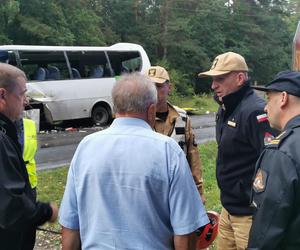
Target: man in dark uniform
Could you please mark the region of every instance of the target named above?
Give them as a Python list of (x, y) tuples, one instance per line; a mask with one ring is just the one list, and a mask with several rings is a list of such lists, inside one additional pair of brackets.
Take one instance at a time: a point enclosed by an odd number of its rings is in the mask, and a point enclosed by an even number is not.
[(259, 90), (266, 91), (268, 101), (265, 107), (269, 120), (271, 126), (283, 132), (271, 142), (262, 153), (256, 165), (255, 177), (253, 183), (253, 196), (252, 203), (256, 210), (252, 227), (250, 233), (248, 249), (254, 250), (300, 249), (300, 239), (299, 235), (300, 227), (300, 72), (286, 71), (278, 74), (275, 79), (264, 87), (254, 87)]
[(255, 168), (255, 164), (264, 146), (272, 137), (273, 132), (269, 126), (266, 115), (264, 111), (265, 102), (255, 94), (249, 85), (248, 76), (248, 67), (243, 57), (237, 53), (227, 52), (216, 57), (210, 70), (199, 74), (199, 76), (208, 76), (212, 77), (212, 88), (215, 93), (215, 99), (219, 103), (220, 107), (216, 116), (216, 138), (218, 145), (218, 150), (216, 166), (216, 172), (218, 185), (220, 189), (222, 208), (220, 219), (218, 239), (218, 250), (224, 250), (244, 249), (247, 247), (249, 231), (252, 223), (253, 210), (250, 206), (250, 198), (252, 178)]
[[(0, 202), (0, 250), (32, 250), (34, 246), (34, 227), (42, 224), (47, 221), (54, 222), (57, 217), (58, 210), (56, 205), (45, 203), (35, 201), (30, 184), (25, 164), (23, 160), (20, 146), (18, 140), (16, 128), (14, 122), (22, 117), (23, 110), (26, 103), (26, 76), (21, 70), (8, 64), (0, 63)], [(33, 233), (29, 235), (29, 231)]]

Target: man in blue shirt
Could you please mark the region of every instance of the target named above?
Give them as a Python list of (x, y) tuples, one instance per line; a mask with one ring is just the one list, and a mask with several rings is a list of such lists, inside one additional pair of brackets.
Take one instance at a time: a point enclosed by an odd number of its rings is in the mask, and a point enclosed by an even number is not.
[(69, 170), (67, 183), (60, 211), (60, 223), (63, 227), (62, 232), (62, 242), (64, 250), (73, 249), (98, 249), (171, 250), (188, 250), (192, 233), (209, 222), (206, 213), (194, 182), (184, 153), (179, 146), (173, 139), (155, 132), (152, 130), (155, 120), (157, 94), (155, 86), (147, 76), (136, 73), (129, 75), (125, 75), (120, 78), (112, 90), (112, 95), (116, 117), (110, 128), (88, 136), (80, 143), (74, 156)]

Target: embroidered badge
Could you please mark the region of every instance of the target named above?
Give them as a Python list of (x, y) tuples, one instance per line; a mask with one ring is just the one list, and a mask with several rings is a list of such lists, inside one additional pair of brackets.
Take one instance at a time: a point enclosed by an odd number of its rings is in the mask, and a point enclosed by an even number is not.
[(154, 77), (156, 74), (156, 69), (149, 69), (148, 74), (150, 77)]
[(257, 171), (255, 179), (253, 183), (253, 188), (255, 192), (263, 192), (265, 189), (267, 177), (267, 175), (265, 171), (261, 169), (257, 169), (259, 170)]
[(216, 58), (213, 62), (210, 70), (213, 70), (216, 66), (218, 62), (218, 58)]
[(267, 132), (265, 132), (264, 137), (264, 145), (266, 145), (270, 144), (273, 139), (274, 139), (274, 137), (271, 133)]
[(228, 121), (227, 124), (232, 127), (236, 127), (236, 123), (233, 121)]
[(258, 123), (264, 122), (269, 120), (268, 119), (267, 114), (263, 114), (256, 116)]

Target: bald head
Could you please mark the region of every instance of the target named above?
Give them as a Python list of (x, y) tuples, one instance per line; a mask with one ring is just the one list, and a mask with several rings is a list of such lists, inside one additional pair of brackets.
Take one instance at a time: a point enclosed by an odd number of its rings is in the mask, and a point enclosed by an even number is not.
[(15, 87), (16, 79), (20, 77), (25, 79), (26, 81), (26, 77), (24, 73), (24, 72), (17, 68), (11, 65), (3, 63), (0, 63), (0, 88), (3, 88), (9, 91), (10, 91)]
[(152, 104), (156, 104), (157, 100), (157, 93), (156, 88), (150, 78), (141, 74), (137, 73), (127, 74), (120, 77), (116, 84), (113, 88), (112, 92), (112, 96), (114, 105), (114, 112), (123, 114), (127, 113), (133, 113), (138, 114), (146, 113), (148, 108)]
[(6, 64), (0, 63), (0, 112), (13, 122), (21, 118), (23, 113), (24, 107), (27, 103), (25, 94), (27, 89), (26, 88), (26, 77), (23, 71), (13, 66)]

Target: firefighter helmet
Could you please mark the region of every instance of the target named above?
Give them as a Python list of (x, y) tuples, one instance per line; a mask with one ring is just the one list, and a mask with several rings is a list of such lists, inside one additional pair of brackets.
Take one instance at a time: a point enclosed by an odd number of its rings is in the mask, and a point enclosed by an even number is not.
[(209, 223), (202, 228), (196, 231), (197, 239), (197, 250), (204, 249), (211, 245), (212, 243), (215, 239), (217, 235), (218, 231), (219, 218), (219, 214), (216, 212), (212, 211), (208, 211), (207, 214), (210, 221), (210, 223)]

